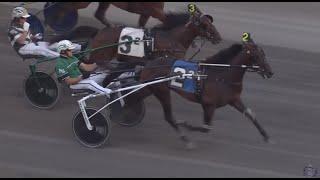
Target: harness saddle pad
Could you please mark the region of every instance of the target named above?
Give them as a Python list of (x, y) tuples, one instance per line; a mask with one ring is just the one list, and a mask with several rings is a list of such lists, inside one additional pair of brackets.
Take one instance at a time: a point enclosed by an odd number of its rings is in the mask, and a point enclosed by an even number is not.
[[(126, 55), (128, 56), (143, 57), (145, 56), (144, 43), (145, 42), (133, 42), (129, 43), (126, 43), (118, 46), (118, 54)], [(120, 43), (128, 41), (139, 40), (143, 40), (144, 36), (144, 29), (139, 29), (127, 27), (123, 29), (120, 35), (119, 42)]]
[[(175, 79), (170, 82), (170, 87), (173, 88), (179, 89), (190, 93), (195, 93), (197, 88), (197, 85), (196, 80), (191, 77), (186, 77), (185, 79), (181, 78), (181, 79), (179, 78)], [(178, 72), (182, 73), (193, 74), (197, 72), (198, 71), (198, 67), (197, 63), (185, 61), (186, 60), (176, 60), (173, 66), (172, 65), (171, 73), (178, 73)]]

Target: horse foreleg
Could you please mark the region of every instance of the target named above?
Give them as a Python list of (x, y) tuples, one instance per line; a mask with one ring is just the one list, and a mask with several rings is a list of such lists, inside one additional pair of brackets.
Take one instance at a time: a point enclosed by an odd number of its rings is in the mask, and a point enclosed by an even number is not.
[(216, 107), (215, 105), (209, 104), (202, 104), (203, 109), (204, 113), (204, 123), (202, 127), (201, 132), (208, 132), (212, 129), (211, 124), (212, 126), (212, 121)]
[(172, 111), (171, 100), (170, 90), (166, 88), (158, 86), (154, 87), (152, 87), (152, 91), (155, 96), (160, 102), (162, 106), (164, 112), (165, 118), (166, 121), (177, 131), (179, 135), (181, 140), (185, 143), (187, 148), (190, 149), (194, 148), (194, 144), (193, 143), (186, 134), (181, 127), (174, 119)]
[(111, 27), (111, 25), (105, 17), (105, 13), (108, 8), (110, 5), (110, 3), (103, 2), (99, 2), (99, 4), (98, 8), (95, 13), (95, 17), (103, 24), (108, 27)]
[(266, 131), (263, 128), (259, 123), (257, 120), (255, 115), (251, 109), (246, 107), (241, 100), (241, 99), (238, 100), (230, 104), (232, 106), (240, 112), (244, 114), (255, 126), (263, 137), (265, 142), (270, 142), (270, 138)]
[(150, 12), (150, 16), (152, 16), (152, 17), (157, 19), (163, 23), (165, 22), (166, 18), (166, 16), (163, 10), (164, 9), (154, 9), (154, 10)]
[(144, 28), (150, 16), (146, 15), (140, 15), (139, 22), (139, 26), (140, 28)]

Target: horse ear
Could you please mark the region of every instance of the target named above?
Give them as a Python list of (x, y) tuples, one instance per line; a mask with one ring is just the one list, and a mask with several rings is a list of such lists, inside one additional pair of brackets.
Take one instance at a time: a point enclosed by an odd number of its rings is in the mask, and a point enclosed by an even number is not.
[(213, 22), (213, 17), (211, 15), (205, 14), (204, 16), (208, 18), (208, 20), (209, 18), (212, 24)]

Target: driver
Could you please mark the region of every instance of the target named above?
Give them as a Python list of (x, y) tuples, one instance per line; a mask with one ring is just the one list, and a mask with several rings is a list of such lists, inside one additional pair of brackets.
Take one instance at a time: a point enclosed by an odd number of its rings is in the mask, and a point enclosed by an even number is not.
[(110, 97), (109, 94), (113, 91), (108, 88), (104, 88), (98, 84), (102, 84), (103, 80), (107, 75), (107, 73), (95, 74), (91, 74), (89, 78), (84, 78), (80, 70), (81, 69), (85, 71), (94, 71), (97, 67), (96, 63), (92, 64), (86, 64), (80, 61), (73, 55), (71, 50), (75, 49), (74, 44), (68, 40), (63, 40), (58, 43), (58, 51), (60, 56), (57, 60), (56, 66), (55, 70), (57, 75), (60, 82), (64, 82), (69, 85), (71, 89), (89, 89), (93, 91), (101, 94), (105, 94)]
[[(30, 30), (30, 25), (27, 21), (26, 23), (28, 17), (30, 17), (30, 14), (28, 14), (27, 9), (23, 7), (15, 7), (12, 12), (12, 22), (11, 20), (10, 26), (8, 30), (8, 37), (10, 41), (11, 44), (17, 53), (22, 56), (27, 55), (37, 55), (46, 57), (51, 58), (59, 57), (61, 55), (55, 51), (57, 48), (57, 43), (55, 43), (49, 46), (48, 42), (39, 41), (44, 37), (39, 33), (35, 35), (34, 36)], [(81, 49), (81, 45), (75, 44), (75, 48), (74, 51), (80, 51)]]

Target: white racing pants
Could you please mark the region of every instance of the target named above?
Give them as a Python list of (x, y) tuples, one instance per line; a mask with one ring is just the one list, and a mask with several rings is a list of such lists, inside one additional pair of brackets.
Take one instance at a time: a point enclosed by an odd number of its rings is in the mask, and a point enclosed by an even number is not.
[[(71, 89), (89, 89), (95, 92), (100, 93), (107, 94), (110, 98), (109, 94), (110, 94), (112, 90), (108, 88), (103, 88), (101, 85), (103, 81), (108, 74), (106, 73), (103, 73), (99, 74), (91, 74), (89, 78), (82, 80), (77, 84), (73, 85), (70, 86)], [(133, 72), (125, 72), (127, 73), (122, 73), (119, 77), (119, 78), (123, 78), (133, 76), (136, 74)], [(124, 101), (121, 97), (120, 102), (123, 107), (124, 105)], [(119, 98), (121, 96), (121, 92), (119, 92), (117, 94)], [(119, 82), (114, 83), (118, 85), (119, 85)], [(112, 83), (108, 84), (111, 85)]]
[[(35, 55), (44, 56), (49, 58), (53, 58), (61, 56), (60, 55), (57, 51), (57, 44), (59, 43), (54, 43), (50, 45), (49, 44), (48, 42), (38, 42), (37, 45), (34, 43), (30, 43), (25, 45), (19, 49), (19, 53), (22, 55)], [(79, 52), (81, 49), (81, 45), (77, 44), (74, 43), (75, 47), (76, 48), (72, 51), (75, 52)]]
[(89, 78), (81, 80), (81, 81), (74, 85), (71, 85), (70, 88), (73, 89), (89, 89), (95, 92), (105, 94), (110, 94), (111, 92), (112, 91), (108, 88), (103, 88), (101, 85), (104, 79), (108, 74), (106, 73), (102, 73), (100, 74), (91, 74)]

